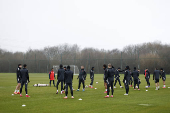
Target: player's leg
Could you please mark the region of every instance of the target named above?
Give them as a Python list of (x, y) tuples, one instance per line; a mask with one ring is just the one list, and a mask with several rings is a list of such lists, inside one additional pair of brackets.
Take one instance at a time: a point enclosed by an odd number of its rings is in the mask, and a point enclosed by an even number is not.
[(22, 90), (24, 83), (25, 82), (21, 82), (20, 94), (21, 98), (22, 96)]
[(115, 79), (114, 88), (116, 88), (117, 79)]
[(66, 97), (67, 99), (68, 91), (68, 84), (66, 84), (65, 89), (66, 87), (65, 92)]
[(83, 87), (83, 91), (85, 91), (85, 80), (82, 81)]
[(123, 95), (128, 95), (129, 89), (129, 81), (126, 81), (125, 79), (125, 85), (126, 93)]
[(136, 84), (136, 79), (134, 79), (134, 90), (136, 90), (136, 86), (135, 88)]
[(93, 79), (91, 79), (90, 88), (93, 88)]
[(165, 82), (166, 78), (164, 77), (162, 77), (163, 83), (163, 88), (166, 88)]
[(29, 83), (25, 82), (25, 87), (26, 97), (30, 97), (28, 94), (28, 89), (27, 88), (28, 84)]
[(139, 86), (139, 81), (137, 80), (138, 91), (139, 89), (140, 91)]
[(158, 86), (157, 81), (155, 78), (155, 83), (156, 89), (154, 90), (158, 90)]
[(118, 77), (118, 83), (119, 81), (120, 88), (122, 88), (120, 79)]
[(110, 89), (109, 88), (111, 84), (110, 85), (110, 81), (108, 81), (107, 84), (107, 96), (104, 97), (106, 98), (110, 97), (109, 96)]
[(113, 81), (111, 81), (111, 89), (112, 93), (111, 97), (113, 97), (114, 90), (113, 87)]
[(60, 82), (58, 79), (57, 82), (56, 86), (57, 90), (56, 94), (58, 94), (58, 86)]
[(53, 79), (53, 84), (55, 88), (55, 81)]
[(105, 92), (103, 93), (107, 93), (107, 84), (106, 80), (104, 80)]
[(79, 83), (77, 91), (79, 91), (81, 84), (81, 80), (79, 78)]
[(71, 96), (72, 100), (74, 97), (73, 96), (73, 92), (72, 83), (69, 84), (69, 85), (71, 93), (72, 98)]
[(51, 79), (50, 81), (50, 88), (51, 86)]
[(63, 89), (63, 81), (61, 81), (61, 94), (64, 93), (65, 93)]

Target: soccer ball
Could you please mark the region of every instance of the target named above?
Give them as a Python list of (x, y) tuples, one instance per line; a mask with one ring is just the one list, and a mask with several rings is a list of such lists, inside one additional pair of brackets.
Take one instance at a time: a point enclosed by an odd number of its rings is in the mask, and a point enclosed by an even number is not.
[(146, 90), (148, 87), (149, 86), (145, 86)]
[(85, 87), (88, 88), (87, 84)]
[(138, 86), (135, 87), (138, 88)]

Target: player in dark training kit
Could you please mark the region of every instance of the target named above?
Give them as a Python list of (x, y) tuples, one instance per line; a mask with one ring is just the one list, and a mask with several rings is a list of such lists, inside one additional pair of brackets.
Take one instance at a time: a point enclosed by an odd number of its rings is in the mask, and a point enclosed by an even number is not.
[(67, 71), (65, 73), (65, 79), (66, 87), (65, 85), (66, 89), (65, 95), (67, 95), (63, 98), (65, 99), (69, 98), (67, 97), (68, 93), (68, 86), (69, 86), (71, 93), (72, 98), (71, 96), (72, 100), (74, 98), (73, 95), (72, 81), (73, 79), (73, 73), (70, 69), (70, 66), (67, 66)]
[(116, 88), (116, 84), (118, 80), (120, 87), (120, 88), (124, 88), (121, 86), (121, 82), (119, 78), (120, 77), (119, 72), (123, 72), (119, 70), (122, 68), (119, 68), (115, 70), (115, 79), (114, 88)]
[[(64, 79), (64, 83), (63, 92), (65, 89), (66, 84), (65, 81), (65, 76)], [(66, 74), (67, 69), (65, 65), (64, 68)]]
[(159, 75), (161, 75), (160, 70), (159, 72), (158, 68), (155, 68), (155, 70), (153, 74), (153, 80), (155, 80), (155, 84), (156, 88), (155, 90), (159, 90), (160, 86), (159, 88)]
[(21, 84), (20, 93), (20, 97), (22, 97), (22, 89), (24, 84), (25, 86), (26, 97), (31, 97), (28, 95), (27, 86), (29, 81), (30, 83), (29, 78), (29, 74), (27, 68), (26, 70), (27, 65), (25, 64), (24, 63), (24, 68), (20, 71), (21, 79)]
[(111, 94), (112, 92), (111, 97), (113, 97), (113, 93), (114, 91), (113, 87), (114, 77), (115, 71), (114, 73), (114, 68), (112, 68), (112, 66), (109, 62), (107, 72), (106, 73), (105, 80), (107, 83), (107, 96), (105, 96), (105, 98), (109, 98), (109, 87), (111, 87)]
[(138, 90), (140, 90), (139, 87), (139, 82), (138, 81), (139, 77), (138, 79), (139, 75), (139, 71), (136, 70), (136, 67), (134, 67), (134, 72), (133, 70), (132, 75), (134, 82), (134, 90), (136, 90), (136, 83), (138, 87)]
[(85, 85), (86, 75), (86, 71), (84, 70), (84, 66), (81, 66), (81, 70), (80, 70), (78, 78), (79, 78), (79, 83), (77, 91), (79, 91), (81, 83), (83, 84), (83, 91), (85, 91)]
[(129, 66), (126, 66), (124, 76), (124, 80), (123, 81), (125, 86), (126, 92), (124, 95), (128, 95), (129, 91), (129, 82), (131, 75), (130, 76)]
[(149, 81), (150, 77), (150, 73), (148, 69), (146, 68), (144, 72), (145, 77), (148, 87), (150, 87), (150, 82)]
[(166, 88), (165, 82), (166, 78), (166, 74), (164, 70), (163, 69), (162, 67), (160, 70), (161, 71), (161, 75), (163, 82), (163, 87), (161, 88)]
[(89, 86), (91, 88), (93, 88), (94, 74), (94, 67), (92, 67), (92, 69), (90, 71), (90, 76), (91, 82)]
[(20, 71), (22, 67), (22, 65), (20, 64), (18, 64), (18, 67), (16, 71), (17, 79), (17, 84), (16, 88), (14, 92), (14, 94), (20, 94), (19, 90), (21, 85), (21, 78)]
[(57, 90), (56, 94), (58, 94), (58, 86), (61, 81), (61, 93), (61, 94), (65, 92), (63, 90), (62, 92), (63, 88), (63, 84), (65, 71), (63, 68), (63, 66), (64, 65), (60, 64), (60, 69), (58, 69), (57, 80), (57, 85), (56, 86)]
[(104, 73), (104, 78), (103, 76), (104, 81), (105, 91), (104, 93), (107, 93), (107, 83), (105, 79), (107, 70), (107, 68), (106, 64), (103, 65)]

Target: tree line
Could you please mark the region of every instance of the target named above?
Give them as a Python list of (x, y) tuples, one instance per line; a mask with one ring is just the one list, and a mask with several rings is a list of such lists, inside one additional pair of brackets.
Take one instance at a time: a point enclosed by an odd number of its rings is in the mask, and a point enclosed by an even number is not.
[(147, 68), (151, 71), (151, 74), (153, 72), (155, 67), (160, 68), (164, 68), (165, 72), (170, 74), (170, 70), (168, 70), (170, 67), (170, 45), (166, 44), (162, 44), (161, 42), (147, 42), (149, 43), (144, 43), (140, 44), (132, 45), (125, 46), (122, 50), (116, 49), (109, 50), (92, 48), (85, 48), (81, 49), (77, 44), (72, 45), (68, 44), (63, 44), (51, 47), (45, 47), (42, 49), (29, 49), (25, 52), (11, 52), (0, 48), (0, 72), (15, 72), (18, 64), (20, 63), (22, 64), (26, 63), (28, 66), (29, 71), (33, 73), (45, 73), (49, 71), (54, 66), (52, 65), (57, 65), (61, 64), (66, 65), (76, 65), (80, 68), (81, 65), (84, 65), (87, 72), (89, 72), (89, 71), (91, 67), (95, 67), (95, 73), (103, 73), (102, 65), (110, 63), (116, 68), (121, 67), (123, 70), (127, 64), (128, 65), (131, 66), (130, 67), (132, 71), (134, 66), (135, 67), (141, 70), (141, 73), (143, 73), (144, 69)]

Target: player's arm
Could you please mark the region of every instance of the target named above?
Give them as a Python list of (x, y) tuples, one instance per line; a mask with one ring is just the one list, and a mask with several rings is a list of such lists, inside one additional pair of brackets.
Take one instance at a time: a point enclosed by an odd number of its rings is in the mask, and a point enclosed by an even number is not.
[[(51, 71), (49, 74), (49, 80), (50, 78)], [(55, 75), (54, 74), (54, 76), (55, 76)]]
[(108, 78), (108, 72), (109, 71), (105, 70), (105, 80), (109, 79)]
[(30, 82), (29, 79), (29, 74), (27, 69), (27, 78), (28, 82)]
[(84, 73), (85, 78), (84, 76), (85, 80), (86, 80), (86, 79), (87, 74), (85, 70)]

